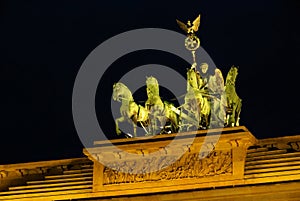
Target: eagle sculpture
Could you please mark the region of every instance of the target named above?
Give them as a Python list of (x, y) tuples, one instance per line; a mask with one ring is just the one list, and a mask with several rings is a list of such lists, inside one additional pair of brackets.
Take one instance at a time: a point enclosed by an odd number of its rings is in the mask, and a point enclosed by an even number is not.
[(200, 23), (200, 15), (193, 21), (192, 25), (189, 19), (186, 25), (185, 23), (184, 23), (176, 19), (177, 23), (180, 27), (183, 30), (189, 35), (193, 35), (196, 31), (197, 33)]

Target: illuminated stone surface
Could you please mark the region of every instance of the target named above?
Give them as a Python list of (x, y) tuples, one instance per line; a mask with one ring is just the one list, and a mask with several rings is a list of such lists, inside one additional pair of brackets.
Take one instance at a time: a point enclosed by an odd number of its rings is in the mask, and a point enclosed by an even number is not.
[[(87, 198), (93, 200), (200, 200), (299, 200), (300, 196), (300, 136), (290, 136), (277, 138), (257, 140), (244, 126), (230, 128), (214, 129), (212, 133), (223, 132), (215, 145), (212, 138), (205, 138), (206, 130), (187, 133), (180, 133), (174, 138), (176, 134), (164, 135), (158, 135), (148, 139), (137, 138), (95, 142), (95, 146), (84, 151), (88, 158), (82, 158), (7, 165), (0, 165), (0, 200), (83, 200)], [(147, 156), (155, 151), (159, 154), (152, 160), (143, 162), (144, 166), (135, 166), (135, 161)], [(105, 163), (118, 163), (119, 172), (111, 168), (104, 166), (95, 159), (106, 158)], [(168, 160), (176, 156), (176, 150), (181, 150), (184, 154), (174, 163), (170, 165), (165, 165)], [(112, 148), (111, 142), (124, 151), (123, 153), (111, 153)], [(152, 167), (166, 166), (158, 171), (149, 171)], [(139, 174), (132, 174), (129, 170), (135, 169)], [(201, 146), (203, 152), (206, 156), (199, 155)], [(195, 137), (192, 143), (188, 144), (191, 137)], [(169, 147), (173, 139), (173, 146)]]

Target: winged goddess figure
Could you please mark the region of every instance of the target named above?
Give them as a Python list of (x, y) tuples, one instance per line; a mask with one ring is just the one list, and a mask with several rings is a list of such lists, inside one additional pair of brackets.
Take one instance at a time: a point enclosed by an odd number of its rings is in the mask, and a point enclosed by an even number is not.
[(189, 35), (194, 35), (198, 30), (200, 23), (200, 13), (199, 16), (194, 20), (192, 24), (191, 23), (189, 19), (186, 25), (185, 23), (184, 23), (176, 19), (177, 23), (183, 31), (184, 31)]

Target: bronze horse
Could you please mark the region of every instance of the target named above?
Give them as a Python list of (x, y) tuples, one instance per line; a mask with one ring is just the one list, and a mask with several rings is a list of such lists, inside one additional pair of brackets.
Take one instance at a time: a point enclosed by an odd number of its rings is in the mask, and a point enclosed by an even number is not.
[(142, 106), (137, 104), (134, 100), (131, 92), (125, 84), (118, 82), (113, 85), (113, 100), (118, 101), (122, 103), (120, 110), (121, 117), (115, 119), (116, 132), (119, 136), (121, 134), (121, 130), (119, 128), (119, 123), (126, 121), (134, 126), (133, 127), (133, 133), (135, 138), (136, 136), (137, 124), (139, 123), (143, 128), (147, 127), (149, 122), (149, 111)]
[(240, 99), (236, 92), (235, 84), (237, 75), (238, 75), (238, 68), (234, 66), (233, 65), (227, 75), (225, 85), (225, 91), (227, 100), (227, 104), (228, 106), (226, 114), (227, 114), (226, 121), (226, 126), (231, 126), (231, 127), (235, 126), (239, 126), (239, 122), (242, 104), (242, 99)]
[(211, 107), (210, 109), (210, 104), (208, 99), (205, 95), (204, 91), (200, 89), (203, 83), (203, 82), (199, 74), (193, 69), (188, 69), (187, 76), (187, 93), (185, 96), (185, 103), (183, 107), (183, 109), (187, 110), (189, 114), (189, 116), (191, 116), (200, 123), (197, 125), (197, 129), (206, 128), (209, 126), (210, 113)]
[(173, 104), (166, 101), (162, 101), (162, 100), (159, 93), (159, 86), (158, 82), (156, 78), (152, 76), (148, 77), (146, 77), (146, 89), (148, 98), (145, 104), (145, 108), (149, 111), (150, 123), (149, 127), (150, 134), (157, 134), (158, 131), (160, 134), (169, 133), (174, 133), (178, 131), (179, 118), (177, 113), (173, 111), (174, 106)]
[[(178, 131), (178, 123), (179, 119), (177, 114), (170, 109), (174, 106), (170, 103), (166, 102), (162, 102), (159, 96), (155, 93), (150, 91), (154, 89), (149, 89), (148, 95), (148, 99), (144, 107), (135, 103), (131, 92), (125, 84), (118, 82), (113, 85), (113, 100), (118, 101), (122, 103), (120, 110), (121, 117), (115, 119), (116, 133), (120, 136), (121, 132), (119, 128), (119, 123), (126, 121), (133, 125), (134, 133), (134, 137), (136, 137), (136, 131), (138, 125), (142, 127), (147, 135), (150, 135), (162, 133), (174, 133)], [(159, 123), (156, 121), (159, 120)]]

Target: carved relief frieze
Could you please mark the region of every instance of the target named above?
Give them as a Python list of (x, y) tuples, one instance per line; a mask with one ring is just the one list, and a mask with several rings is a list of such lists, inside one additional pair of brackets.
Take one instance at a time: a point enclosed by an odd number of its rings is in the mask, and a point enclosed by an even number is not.
[[(116, 184), (127, 183), (148, 182), (157, 181), (172, 180), (190, 178), (199, 178), (218, 175), (232, 175), (232, 154), (231, 150), (223, 151), (216, 151), (216, 150), (206, 154), (206, 157), (202, 157), (199, 153), (188, 153), (183, 156), (178, 160), (174, 158), (176, 156), (163, 156), (157, 157), (147, 158), (141, 163), (134, 160), (123, 160), (109, 164), (109, 167), (104, 167), (103, 180), (103, 185)], [(170, 164), (170, 161), (176, 161), (175, 163)], [(152, 171), (157, 170), (159, 171)]]
[(1, 179), (7, 177), (8, 175), (8, 171), (2, 170), (0, 170), (0, 177)]

